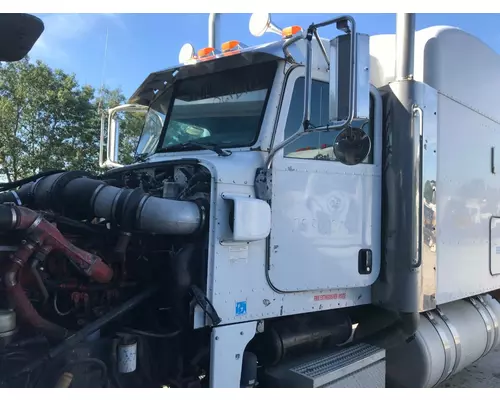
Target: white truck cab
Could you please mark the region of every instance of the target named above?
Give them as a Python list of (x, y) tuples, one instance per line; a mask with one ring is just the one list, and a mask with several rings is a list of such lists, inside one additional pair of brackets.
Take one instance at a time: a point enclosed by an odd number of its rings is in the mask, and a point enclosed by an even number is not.
[[(3, 203), (20, 199), (13, 213), (5, 204), (0, 204), (0, 226), (14, 229), (42, 209), (61, 215), (59, 240), (80, 231), (77, 243), (64, 249), (74, 258), (82, 254), (77, 245), (103, 257), (103, 262), (82, 267), (85, 274), (102, 283), (117, 281), (121, 305), (103, 315), (87, 313), (77, 337), (81, 340), (100, 327), (104, 341), (128, 333), (108, 368), (117, 368), (120, 381), (139, 386), (216, 387), (434, 387), (495, 349), (499, 343), (500, 235), (498, 231), (500, 182), (496, 176), (500, 118), (496, 100), (500, 87), (500, 56), (474, 37), (454, 27), (433, 27), (415, 32), (415, 14), (398, 14), (396, 34), (369, 36), (358, 32), (353, 17), (342, 16), (307, 27), (277, 28), (267, 14), (253, 14), (249, 26), (253, 35), (280, 34), (279, 40), (249, 48), (235, 39), (215, 44), (216, 20), (211, 14), (209, 46), (196, 51), (189, 43), (181, 48), (178, 66), (150, 74), (126, 104), (111, 110), (102, 122), (100, 165), (108, 170), (98, 178), (77, 170), (46, 176), (3, 197)], [(144, 123), (137, 145), (134, 164), (121, 165), (119, 112), (143, 113)], [(15, 264), (4, 278), (17, 297), (12, 297), (15, 312), (47, 335), (65, 335), (67, 330), (35, 317), (15, 278)], [(68, 354), (76, 340), (72, 335), (49, 354)], [(333, 25), (341, 32), (336, 38), (321, 38), (320, 29)], [(134, 352), (136, 343), (160, 345), (155, 353)], [(116, 316), (138, 306), (143, 308), (128, 319), (116, 321)], [(172, 331), (159, 333), (148, 330), (162, 320)], [(15, 257), (21, 258), (34, 249), (26, 240)], [(126, 295), (129, 285), (147, 290), (133, 297)], [(70, 315), (59, 320), (63, 327), (75, 325)], [(103, 240), (85, 237), (84, 227)], [(143, 300), (159, 287), (155, 300)], [(43, 223), (39, 229), (56, 229)]]
[[(368, 36), (357, 32), (355, 20), (345, 15), (305, 29), (296, 26), (280, 29), (272, 23), (268, 14), (254, 14), (249, 25), (252, 34), (279, 33), (282, 39), (249, 48), (234, 40), (195, 51), (189, 44), (182, 47), (177, 67), (151, 74), (129, 100), (132, 105), (149, 111), (136, 153), (146, 155), (140, 161), (151, 163), (195, 158), (211, 172), (212, 186), (207, 295), (222, 321), (212, 332), (212, 386), (239, 386), (241, 362), (235, 355), (242, 354), (262, 321), (285, 317), (372, 305), (393, 315), (384, 327), (382, 314), (367, 319), (354, 337), (380, 347), (365, 347), (366, 358), (353, 356), (352, 365), (385, 363), (380, 381), (402, 386), (435, 386), (464, 367), (469, 348), (478, 347), (471, 362), (488, 353), (498, 342), (499, 303), (484, 294), (500, 287), (499, 277), (491, 272), (488, 239), (490, 232), (488, 218), (465, 223), (483, 227), (474, 234), (455, 228), (454, 215), (468, 212), (455, 190), (475, 175), (494, 187), (494, 138), (486, 132), (476, 138), (474, 150), (465, 145), (470, 131), (488, 130), (499, 123), (487, 100), (495, 91), (487, 86), (486, 72), (500, 66), (500, 57), (475, 38), (453, 27), (433, 27), (414, 33), (414, 15), (399, 15), (397, 35)], [(339, 359), (331, 354), (278, 367), (265, 375), (276, 385), (296, 385), (298, 369), (328, 357), (323, 378), (304, 377), (304, 385), (349, 385), (350, 380), (335, 373)], [(492, 165), (473, 173), (455, 152), (484, 160), (491, 158)], [(116, 134), (111, 128), (108, 144), (108, 163), (117, 163)], [(475, 317), (484, 341), (469, 343), (467, 330)], [(333, 24), (343, 33), (332, 39), (319, 38), (319, 28)], [(424, 200), (424, 188), (430, 181), (434, 195)], [(469, 59), (482, 59), (481, 66), (466, 68)], [(472, 314), (469, 323), (457, 316), (462, 312)], [(212, 323), (200, 313), (199, 326)], [(436, 345), (436, 352), (423, 350)]]

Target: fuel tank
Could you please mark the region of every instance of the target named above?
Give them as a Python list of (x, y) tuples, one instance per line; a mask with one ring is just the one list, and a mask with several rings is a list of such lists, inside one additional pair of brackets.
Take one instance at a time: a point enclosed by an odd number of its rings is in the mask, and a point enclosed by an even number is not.
[(386, 357), (386, 372), (387, 386), (393, 387), (420, 388), (434, 387), (485, 356), (498, 346), (500, 337), (499, 325), (500, 315), (500, 303), (489, 295), (482, 295), (445, 304), (432, 311), (422, 313), (420, 317), (420, 325), (414, 339), (397, 347), (387, 350)]

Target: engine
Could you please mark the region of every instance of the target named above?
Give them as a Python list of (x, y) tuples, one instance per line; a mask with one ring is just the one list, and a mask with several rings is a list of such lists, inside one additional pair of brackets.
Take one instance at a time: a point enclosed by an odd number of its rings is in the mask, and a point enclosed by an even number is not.
[(210, 332), (203, 329), (193, 330), (193, 310), (198, 303), (213, 320), (219, 317), (206, 308), (204, 285), (206, 281), (207, 229), (211, 183), (211, 174), (196, 163), (181, 165), (159, 163), (121, 168), (97, 177), (79, 171), (46, 173), (1, 187), (0, 202), (0, 378), (2, 387), (202, 387), (208, 385), (207, 379)]

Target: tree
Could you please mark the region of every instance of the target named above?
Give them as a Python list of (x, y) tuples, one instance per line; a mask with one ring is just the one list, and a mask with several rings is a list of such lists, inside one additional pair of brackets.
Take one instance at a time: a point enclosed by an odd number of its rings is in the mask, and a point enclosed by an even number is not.
[(131, 164), (134, 160), (135, 153), (138, 142), (139, 136), (142, 131), (145, 120), (144, 114), (134, 113), (126, 113), (120, 125), (121, 132), (120, 137), (120, 162), (123, 164)]
[[(120, 89), (103, 88), (96, 97), (95, 89), (88, 85), (80, 86), (74, 76), (57, 69), (53, 70), (41, 61), (31, 63), (28, 57), (21, 61), (0, 66), (0, 174), (5, 176), (9, 182), (37, 173), (41, 170), (59, 169), (83, 170), (96, 173), (98, 166), (99, 140), (102, 114), (106, 109), (123, 103), (125, 99)], [(122, 150), (123, 154), (130, 154), (122, 160), (129, 164), (133, 159), (132, 154), (142, 126), (139, 117), (127, 115), (121, 126)]]

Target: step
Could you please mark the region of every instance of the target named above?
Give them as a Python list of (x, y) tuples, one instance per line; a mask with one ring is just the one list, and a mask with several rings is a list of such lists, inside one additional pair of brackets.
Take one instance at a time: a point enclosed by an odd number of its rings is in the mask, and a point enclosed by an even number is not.
[(266, 371), (266, 377), (270, 384), (275, 387), (322, 388), (385, 388), (385, 350), (365, 343), (360, 343), (340, 348), (334, 351), (324, 352), (283, 363)]

